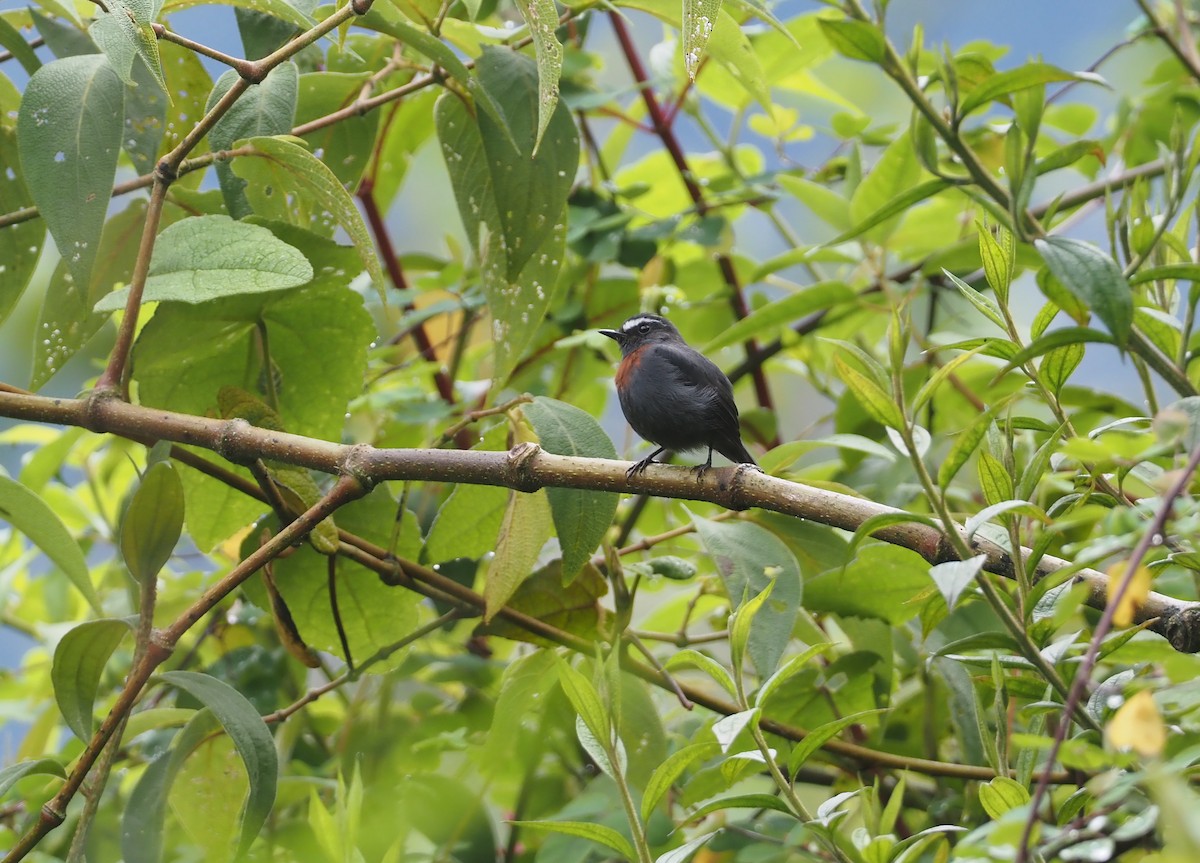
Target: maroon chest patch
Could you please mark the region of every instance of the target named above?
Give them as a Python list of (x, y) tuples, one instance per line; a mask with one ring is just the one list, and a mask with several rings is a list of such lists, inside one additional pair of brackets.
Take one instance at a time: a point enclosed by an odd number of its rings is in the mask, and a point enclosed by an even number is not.
[(619, 365), (615, 378), (616, 384), (619, 390), (622, 390), (631, 383), (631, 376), (635, 373), (641, 362), (643, 352), (645, 347), (637, 349), (623, 358)]

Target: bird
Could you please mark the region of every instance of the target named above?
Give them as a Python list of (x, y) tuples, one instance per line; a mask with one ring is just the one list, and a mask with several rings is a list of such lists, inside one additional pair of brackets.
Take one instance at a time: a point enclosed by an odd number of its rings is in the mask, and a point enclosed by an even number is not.
[(708, 448), (707, 462), (694, 468), (700, 478), (711, 466), (714, 449), (732, 462), (760, 468), (741, 440), (738, 413), (731, 382), (716, 364), (688, 345), (672, 322), (658, 315), (642, 313), (628, 318), (618, 330), (601, 329), (600, 333), (617, 342), (623, 354), (614, 379), (624, 416), (637, 434), (659, 448), (633, 465), (626, 473), (630, 477), (643, 472), (663, 451), (685, 452)]

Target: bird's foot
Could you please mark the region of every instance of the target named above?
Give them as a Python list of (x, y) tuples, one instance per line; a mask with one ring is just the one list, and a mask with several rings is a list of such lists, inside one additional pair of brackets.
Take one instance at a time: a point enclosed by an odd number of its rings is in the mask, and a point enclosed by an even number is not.
[(658, 463), (654, 461), (654, 456), (652, 455), (642, 459), (631, 466), (626, 472), (627, 478), (632, 478), (637, 475), (644, 473), (648, 466)]
[(695, 466), (692, 470), (696, 475), (698, 482), (702, 480), (705, 474), (712, 466), (712, 449), (710, 448), (707, 460), (704, 464)]

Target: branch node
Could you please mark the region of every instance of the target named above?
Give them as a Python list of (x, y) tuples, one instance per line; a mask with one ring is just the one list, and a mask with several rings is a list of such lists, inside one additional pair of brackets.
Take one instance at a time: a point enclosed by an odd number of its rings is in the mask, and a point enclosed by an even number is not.
[(235, 464), (248, 464), (252, 459), (248, 460), (241, 454), (247, 449), (240, 439), (247, 431), (255, 428), (247, 421), (240, 418), (233, 418), (224, 423), (217, 435), (213, 449), (218, 455)]
[(1200, 608), (1194, 607), (1185, 607), (1161, 622), (1158, 627), (1175, 650), (1185, 653), (1195, 653), (1200, 652)]
[(526, 442), (515, 446), (509, 453), (508, 471), (512, 480), (511, 486), (520, 491), (530, 493), (534, 492), (541, 488), (541, 484), (533, 475), (531, 470), (533, 459), (543, 451), (539, 445), (531, 442)]
[(761, 469), (749, 464), (737, 464), (734, 469), (728, 485), (728, 508), (737, 511), (744, 511), (752, 506), (751, 497), (747, 492), (746, 483), (748, 474), (762, 474)]
[(155, 168), (155, 179), (161, 186), (168, 187), (179, 177), (178, 167), (165, 158), (158, 161)]
[(236, 67), (239, 75), (250, 84), (255, 85), (261, 83), (269, 73), (270, 69), (260, 62), (243, 62)]
[(359, 16), (365, 15), (371, 8), (373, 0), (352, 0), (351, 7), (355, 14)]
[(368, 444), (358, 444), (349, 447), (340, 465), (341, 473), (345, 476), (353, 479), (361, 486), (366, 494), (376, 485), (375, 475), (378, 471), (376, 460), (372, 457), (378, 450)]
[(104, 404), (111, 400), (120, 401), (120, 395), (114, 384), (101, 388), (99, 385), (83, 398), (83, 408), (81, 414), (81, 425), (90, 431), (97, 433), (104, 433), (108, 430), (102, 415)]
[(53, 807), (53, 800), (41, 806), (40, 815), (40, 819), (43, 824), (48, 825), (50, 829), (57, 827), (63, 823), (65, 819), (65, 812)]

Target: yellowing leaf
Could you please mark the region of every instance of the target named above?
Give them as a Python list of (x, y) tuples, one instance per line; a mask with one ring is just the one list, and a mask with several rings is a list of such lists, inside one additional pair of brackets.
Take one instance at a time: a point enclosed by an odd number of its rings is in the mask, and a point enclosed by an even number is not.
[(1120, 750), (1132, 750), (1144, 757), (1154, 757), (1162, 754), (1166, 741), (1166, 729), (1160, 713), (1150, 693), (1146, 691), (1140, 691), (1127, 700), (1116, 712), (1105, 728), (1105, 740), (1110, 747)]
[(1126, 567), (1124, 563), (1117, 563), (1108, 569), (1109, 580), (1107, 590), (1109, 603), (1118, 602), (1113, 617), (1113, 624), (1118, 627), (1129, 627), (1134, 621), (1134, 613), (1147, 599), (1150, 589), (1152, 577), (1149, 569), (1144, 566), (1139, 566), (1128, 587), (1118, 599), (1115, 595), (1117, 588), (1126, 575)]

